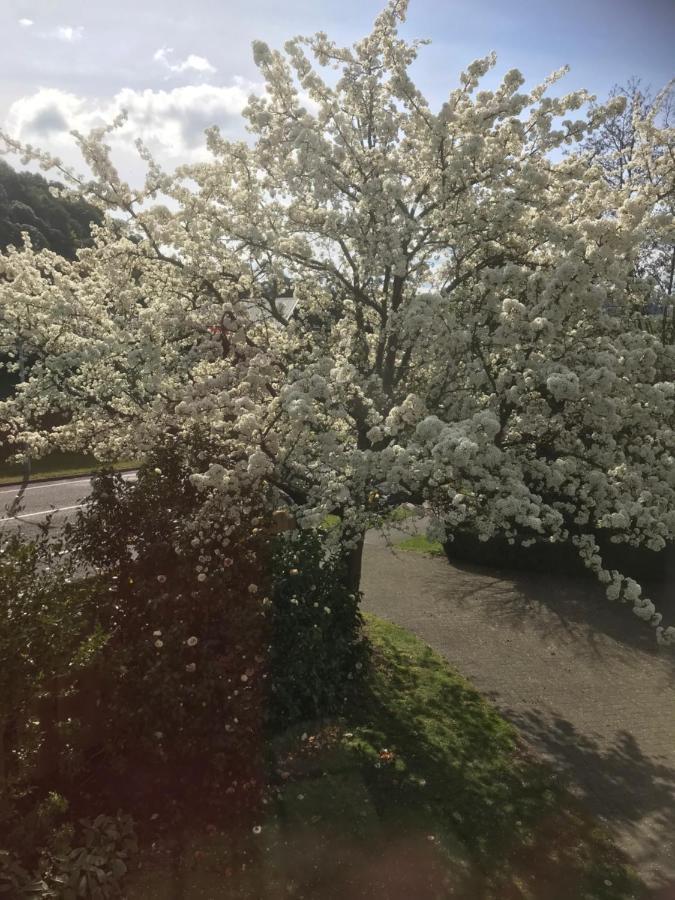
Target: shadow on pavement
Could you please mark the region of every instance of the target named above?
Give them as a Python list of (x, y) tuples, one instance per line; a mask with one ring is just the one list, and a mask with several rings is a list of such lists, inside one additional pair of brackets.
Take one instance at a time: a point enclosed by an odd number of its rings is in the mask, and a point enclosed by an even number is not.
[[(529, 627), (536, 626), (549, 640), (566, 635), (577, 639), (583, 634), (585, 645), (597, 655), (611, 654), (611, 647), (601, 638), (608, 637), (620, 644), (659, 657), (672, 667), (675, 678), (675, 651), (658, 648), (653, 629), (634, 615), (629, 605), (611, 602), (606, 598), (603, 588), (591, 578), (490, 568), (454, 560), (449, 564), (458, 571), (477, 578), (470, 589), (454, 595), (454, 600), (459, 603), (473, 600), (480, 594), (483, 603), (489, 602), (494, 619), (516, 627), (527, 621)], [(643, 593), (652, 599), (664, 618), (664, 624), (675, 624), (675, 592), (672, 583), (643, 584)], [(551, 615), (537, 615), (546, 609)]]
[(675, 884), (675, 767), (648, 756), (641, 750), (638, 738), (626, 731), (618, 731), (612, 744), (602, 746), (563, 717), (533, 709), (525, 711), (501, 708), (507, 718), (516, 725), (527, 742), (541, 752), (570, 781), (574, 792), (580, 796), (589, 809), (620, 835), (622, 841), (641, 870), (653, 869), (657, 882)]

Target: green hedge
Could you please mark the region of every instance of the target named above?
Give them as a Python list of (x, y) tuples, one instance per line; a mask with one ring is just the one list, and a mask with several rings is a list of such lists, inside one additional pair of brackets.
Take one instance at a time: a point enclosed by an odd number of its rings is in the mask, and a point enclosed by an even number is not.
[(359, 608), (360, 597), (347, 588), (345, 565), (339, 557), (326, 555), (323, 535), (320, 531), (289, 532), (276, 540), (273, 552), (272, 585), (272, 623), (270, 653), (271, 693), (269, 715), (273, 727), (333, 714), (341, 710), (365, 670), (369, 652)]
[[(583, 576), (592, 574), (583, 565), (574, 547), (568, 544), (539, 541), (530, 547), (524, 547), (518, 544), (512, 545), (503, 537), (495, 537), (486, 542), (480, 541), (473, 532), (457, 531), (453, 540), (445, 543), (444, 548), (449, 561), (467, 562), (491, 567)], [(664, 582), (675, 578), (675, 544), (658, 553), (645, 548), (634, 548), (624, 544), (615, 544), (606, 539), (598, 538), (606, 569), (616, 569), (629, 576), (642, 580)]]

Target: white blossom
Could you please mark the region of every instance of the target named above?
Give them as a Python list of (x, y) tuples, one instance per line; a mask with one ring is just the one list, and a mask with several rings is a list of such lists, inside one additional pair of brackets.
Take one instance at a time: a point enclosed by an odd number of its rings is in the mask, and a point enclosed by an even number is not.
[[(597, 538), (658, 550), (675, 539), (675, 346), (642, 311), (656, 289), (636, 266), (646, 242), (672, 237), (672, 215), (663, 205), (673, 186), (673, 131), (650, 120), (639, 124), (635, 165), (649, 166), (651, 178), (627, 187), (611, 187), (578, 145), (610, 111), (595, 107), (579, 119), (568, 114), (585, 106), (587, 93), (547, 94), (563, 70), (528, 90), (514, 69), (492, 90), (480, 90), (480, 78), (497, 63), (493, 55), (471, 64), (437, 109), (422, 95), (410, 76), (420, 45), (404, 41), (398, 31), (407, 3), (393, 0), (377, 18), (370, 37), (344, 49), (322, 34), (287, 42), (283, 54), (257, 42), (253, 52), (266, 88), (245, 109), (251, 143), (228, 142), (213, 128), (206, 135), (210, 160), (166, 174), (142, 147), (147, 182), (132, 189), (116, 171), (106, 139), (119, 122), (77, 138), (92, 176), (87, 182), (59, 169), (59, 175), (106, 214), (90, 246), (71, 261), (26, 243), (0, 255), (0, 360), (15, 372), (19, 347), (32, 364), (22, 389), (0, 404), (0, 442), (37, 458), (56, 449), (82, 450), (107, 459), (141, 456), (170, 433), (180, 450), (199, 431), (209, 449), (191, 477), (202, 501), (192, 545), (198, 552), (217, 523), (223, 549), (248, 517), (251, 497), (264, 498), (270, 513), (285, 505), (296, 522), (309, 527), (335, 512), (341, 519), (325, 538), (332, 549), (356, 547), (365, 528), (384, 521), (382, 497), (409, 501), (431, 513), (439, 541), (466, 527), (485, 541), (498, 534), (514, 541), (571, 541), (613, 599), (623, 600), (655, 628), (660, 643), (675, 643), (675, 630), (664, 626), (637, 584), (605, 569)], [(50, 169), (59, 161), (4, 136), (5, 148)], [(219, 556), (201, 560), (195, 578), (203, 583)], [(45, 428), (45, 414), (56, 409), (61, 425)], [(323, 78), (322, 65), (338, 67), (339, 78)], [(294, 304), (292, 315), (283, 313), (282, 296)]]

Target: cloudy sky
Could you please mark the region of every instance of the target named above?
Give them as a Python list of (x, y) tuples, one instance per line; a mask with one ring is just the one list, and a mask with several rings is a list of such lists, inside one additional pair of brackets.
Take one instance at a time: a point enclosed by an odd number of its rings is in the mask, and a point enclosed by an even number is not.
[[(113, 118), (122, 108), (129, 111), (129, 124), (114, 143), (121, 169), (133, 179), (141, 170), (135, 160), (131, 137), (140, 134), (166, 166), (197, 159), (203, 154), (203, 129), (217, 123), (228, 136), (244, 136), (240, 112), (250, 91), (261, 89), (249, 46), (257, 38), (279, 47), (290, 36), (323, 30), (346, 44), (366, 34), (383, 0), (200, 0), (0, 0), (0, 126), (23, 140), (31, 142), (76, 163), (69, 129), (84, 130)], [(497, 75), (514, 66), (520, 68), (531, 85), (565, 63), (573, 68), (561, 87), (565, 90), (586, 87), (603, 98), (613, 84), (637, 75), (657, 89), (675, 75), (675, 0), (412, 0), (404, 32), (409, 37), (431, 37), (433, 44), (422, 51), (415, 75), (430, 100), (440, 102), (466, 63), (494, 49), (498, 54)]]

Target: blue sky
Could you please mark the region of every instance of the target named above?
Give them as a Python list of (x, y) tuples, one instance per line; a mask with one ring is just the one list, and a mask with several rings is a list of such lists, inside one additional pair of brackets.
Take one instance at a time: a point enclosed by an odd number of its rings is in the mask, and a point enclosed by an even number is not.
[[(152, 148), (168, 165), (200, 157), (202, 128), (215, 123), (232, 136), (242, 136), (241, 107), (259, 79), (249, 49), (252, 40), (260, 38), (277, 47), (290, 36), (323, 30), (340, 42), (350, 43), (368, 32), (382, 0), (183, 0), (1, 0), (0, 19), (3, 53), (0, 59), (0, 123), (19, 136), (74, 161), (69, 128), (87, 128), (113, 115), (123, 106), (131, 110), (132, 125), (116, 147), (122, 167), (135, 169), (130, 142), (132, 128), (139, 128)], [(509, 68), (518, 67), (531, 85), (565, 63), (573, 68), (558, 89), (567, 90), (585, 87), (604, 98), (613, 84), (637, 75), (657, 89), (675, 75), (675, 0), (411, 0), (404, 35), (431, 38), (432, 45), (422, 49), (416, 68), (416, 80), (432, 102), (440, 103), (466, 63), (495, 49), (499, 64), (488, 84)]]

